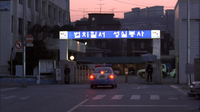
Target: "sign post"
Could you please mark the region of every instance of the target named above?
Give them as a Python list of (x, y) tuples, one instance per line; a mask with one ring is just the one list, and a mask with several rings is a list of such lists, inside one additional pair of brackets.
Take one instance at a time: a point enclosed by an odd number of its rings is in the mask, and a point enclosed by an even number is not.
[(22, 40), (21, 42), (20, 40), (15, 43), (16, 52), (23, 52), (23, 48), (22, 50), (23, 45)]
[(26, 46), (29, 47), (33, 47), (33, 42), (32, 44), (33, 40), (33, 36), (30, 34), (28, 35), (27, 35), (26, 39), (27, 43)]

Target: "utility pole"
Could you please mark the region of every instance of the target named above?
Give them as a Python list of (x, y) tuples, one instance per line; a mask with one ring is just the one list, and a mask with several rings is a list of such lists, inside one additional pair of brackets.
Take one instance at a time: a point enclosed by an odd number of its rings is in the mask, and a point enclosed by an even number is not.
[[(187, 64), (190, 64), (190, 0), (187, 0), (187, 43), (188, 41), (187, 46)], [(187, 74), (187, 77), (188, 81), (187, 79), (188, 83), (188, 87), (189, 86), (191, 85), (191, 74)]]
[(23, 0), (23, 82), (22, 86), (25, 87), (26, 87), (26, 0)]
[(84, 11), (88, 8), (81, 8), (79, 9), (83, 10), (83, 17), (87, 17), (85, 15), (86, 11)]
[(96, 4), (100, 6), (100, 12), (101, 14), (102, 5), (105, 5), (101, 3), (101, 2), (102, 1), (104, 0), (100, 0), (99, 0), (100, 2), (100, 3), (101, 4)]

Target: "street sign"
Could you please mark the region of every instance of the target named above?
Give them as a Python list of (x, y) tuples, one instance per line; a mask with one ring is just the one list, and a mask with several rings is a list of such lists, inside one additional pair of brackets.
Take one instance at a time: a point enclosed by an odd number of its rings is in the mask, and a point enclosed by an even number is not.
[(60, 39), (153, 39), (160, 38), (160, 30), (124, 30), (122, 31), (60, 31), (59, 36)]
[(33, 41), (33, 36), (29, 34), (30, 35), (27, 35), (26, 39), (27, 43), (32, 43)]
[(17, 41), (15, 44), (15, 46), (16, 50), (14, 51), (19, 52), (23, 52), (22, 48), (23, 46), (22, 41)]
[(26, 46), (29, 47), (33, 47), (33, 43), (26, 43)]

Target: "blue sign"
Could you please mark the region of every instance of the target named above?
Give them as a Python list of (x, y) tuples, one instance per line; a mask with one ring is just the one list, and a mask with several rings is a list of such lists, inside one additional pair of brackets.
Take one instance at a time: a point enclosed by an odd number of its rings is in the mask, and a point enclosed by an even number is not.
[(160, 30), (130, 30), (132, 31), (128, 30), (129, 31), (125, 30), (126, 31), (60, 31), (60, 39), (129, 39), (133, 38), (138, 39), (145, 39), (160, 38)]

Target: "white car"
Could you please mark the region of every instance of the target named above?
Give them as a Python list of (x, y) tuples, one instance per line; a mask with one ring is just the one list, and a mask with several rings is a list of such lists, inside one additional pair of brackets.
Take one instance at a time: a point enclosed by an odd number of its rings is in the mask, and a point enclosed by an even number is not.
[(90, 76), (90, 84), (91, 88), (95, 88), (94, 87), (96, 88), (98, 86), (111, 86), (113, 88), (117, 87), (116, 75), (114, 73), (111, 67), (96, 67), (93, 72)]
[(192, 85), (190, 87), (191, 94), (195, 96), (196, 95), (198, 95), (200, 98), (200, 81), (196, 81), (192, 82)]

